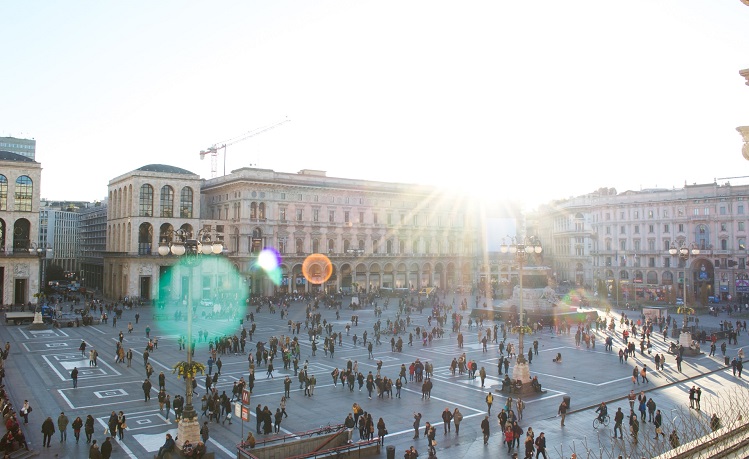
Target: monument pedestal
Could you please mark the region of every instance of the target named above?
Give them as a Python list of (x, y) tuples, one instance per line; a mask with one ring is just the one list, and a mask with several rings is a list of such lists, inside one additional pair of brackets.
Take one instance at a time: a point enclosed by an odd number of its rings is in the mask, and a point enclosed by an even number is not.
[(34, 319), (30, 327), (30, 329), (34, 330), (47, 329), (47, 325), (44, 323), (43, 318), (41, 312), (35, 312), (34, 317)]
[(678, 342), (680, 346), (684, 348), (683, 356), (688, 356), (692, 357), (697, 356), (702, 354), (697, 343), (696, 346), (698, 347), (692, 347), (692, 336), (690, 331), (684, 330), (680, 333)]
[(200, 434), (200, 423), (197, 417), (190, 419), (183, 418), (179, 421), (178, 428), (177, 440), (175, 441), (177, 448), (181, 450), (185, 440), (189, 440), (192, 445), (196, 445), (200, 441), (202, 441)]

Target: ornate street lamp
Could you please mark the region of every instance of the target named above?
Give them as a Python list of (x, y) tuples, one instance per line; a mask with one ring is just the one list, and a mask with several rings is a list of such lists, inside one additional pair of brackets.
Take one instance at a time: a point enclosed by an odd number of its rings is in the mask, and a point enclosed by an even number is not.
[(517, 332), (519, 336), (519, 343), (516, 364), (513, 370), (513, 381), (521, 380), (524, 386), (530, 382), (530, 377), (529, 366), (525, 358), (524, 351), (524, 335), (530, 332), (530, 328), (525, 323), (523, 308), (523, 267), (529, 256), (541, 254), (543, 249), (539, 240), (536, 237), (526, 238), (521, 241), (513, 237), (511, 245), (503, 243), (500, 247), (501, 253), (509, 253), (514, 255), (519, 267), (519, 321), (518, 326), (513, 328), (512, 332)]
[(679, 338), (679, 344), (689, 349), (691, 345), (691, 334), (687, 327), (687, 315), (694, 313), (694, 309), (687, 306), (687, 263), (690, 256), (695, 256), (699, 255), (700, 251), (697, 245), (693, 243), (687, 245), (683, 242), (680, 242), (678, 247), (672, 243), (668, 253), (672, 256), (677, 256), (684, 261), (683, 297), (683, 305), (677, 309), (677, 313), (681, 312), (684, 316), (683, 321), (683, 326)]
[[(200, 425), (197, 414), (192, 404), (193, 386), (193, 379), (198, 372), (203, 373), (203, 365), (192, 361), (193, 344), (192, 337), (192, 326), (193, 306), (191, 290), (191, 285), (188, 289), (187, 314), (187, 362), (180, 362), (175, 369), (180, 375), (184, 376), (186, 385), (186, 403), (178, 427), (178, 448), (187, 440), (194, 444), (201, 440), (200, 433)], [(217, 255), (223, 253), (223, 244), (219, 241), (212, 242), (210, 234), (204, 230), (199, 231), (196, 239), (191, 238), (191, 233), (182, 229), (173, 232), (174, 240), (170, 241), (162, 240), (157, 252), (162, 256), (173, 255), (180, 258), (190, 269), (191, 278), (194, 278), (194, 268), (198, 266), (201, 256), (213, 254)]]

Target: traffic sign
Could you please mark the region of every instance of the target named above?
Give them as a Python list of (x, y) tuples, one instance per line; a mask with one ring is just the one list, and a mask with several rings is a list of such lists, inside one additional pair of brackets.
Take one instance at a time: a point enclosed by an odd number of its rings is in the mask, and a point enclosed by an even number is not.
[(248, 407), (242, 406), (241, 409), (241, 419), (244, 421), (249, 421), (250, 419), (250, 412)]
[(249, 405), (250, 403), (250, 391), (247, 389), (243, 389), (242, 395), (242, 399), (241, 401), (243, 405)]

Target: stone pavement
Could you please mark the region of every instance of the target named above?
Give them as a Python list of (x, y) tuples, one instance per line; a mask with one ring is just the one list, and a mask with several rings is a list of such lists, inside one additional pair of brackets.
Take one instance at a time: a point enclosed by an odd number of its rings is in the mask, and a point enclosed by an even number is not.
[[(320, 343), (316, 356), (312, 358), (309, 340), (302, 329), (302, 362), (308, 358), (310, 371), (319, 381), (313, 397), (305, 397), (296, 379), (277, 360), (274, 380), (265, 378), (265, 366), (256, 368), (256, 383), (251, 402), (253, 419), (244, 425), (236, 418), (232, 425), (212, 424), (208, 448), (220, 457), (236, 457), (235, 444), (254, 426), (254, 406), (260, 403), (275, 411), (283, 392), (283, 377), (289, 373), (294, 381), (282, 432), (306, 431), (327, 423), (341, 423), (356, 402), (377, 419), (383, 416), (389, 432), (385, 444), (396, 446), (396, 457), (403, 457), (403, 451), (414, 443), (423, 458), (428, 456), (425, 439), (413, 440), (413, 412), (422, 412), (421, 432), (426, 421), (437, 426), (437, 457), (509, 457), (498, 430), (496, 417), (506, 397), (496, 393), (490, 421), (492, 436), (486, 447), (481, 440), (480, 422), (486, 413), (485, 396), (490, 386), (500, 382), (496, 370), (498, 350), (495, 344), (482, 353), (475, 326), (469, 332), (464, 325), (465, 347), (459, 350), (453, 333), (424, 346), (417, 341), (401, 353), (390, 352), (389, 335), (375, 348), (373, 361), (361, 344), (354, 346), (352, 336), (367, 330), (372, 338), (373, 310), (357, 310), (360, 320), (336, 351), (334, 360), (325, 356)], [(166, 374), (168, 394), (184, 393), (184, 384), (171, 373), (171, 365), (185, 357), (178, 349), (175, 335), (162, 333), (152, 319), (148, 307), (125, 312), (117, 327), (108, 324), (86, 327), (32, 331), (23, 326), (0, 325), (0, 340), (11, 342), (11, 352), (6, 364), (6, 382), (17, 405), (28, 398), (34, 408), (27, 431), (32, 448), (42, 451), (40, 457), (87, 457), (88, 444), (75, 445), (70, 427), (67, 443), (61, 444), (57, 435), (50, 448), (41, 448), (40, 424), (47, 415), (56, 420), (61, 410), (70, 418), (92, 414), (97, 420), (95, 438), (101, 443), (106, 420), (111, 410), (126, 412), (129, 428), (124, 441), (115, 443), (115, 458), (142, 458), (153, 454), (163, 442), (165, 431), (176, 431), (176, 424), (167, 422), (156, 401), (157, 375), (161, 370)], [(531, 366), (531, 375), (537, 375), (547, 393), (527, 398), (522, 428), (532, 426), (537, 435), (542, 431), (546, 433), (549, 457), (569, 457), (573, 446), (580, 453), (583, 441), (594, 449), (630, 453), (630, 442), (612, 442), (613, 414), (620, 405), (628, 413), (628, 404), (622, 398), (633, 388), (653, 397), (668, 423), (676, 413), (671, 410), (686, 406), (688, 388), (695, 383), (703, 388), (703, 405), (708, 405), (720, 388), (747, 386), (723, 367), (721, 357), (700, 356), (685, 361), (682, 374), (676, 372), (673, 357), (668, 355), (667, 370), (655, 372), (651, 356), (638, 356), (621, 365), (616, 354), (622, 342), (618, 334), (612, 352), (604, 352), (601, 332), (595, 349), (575, 348), (574, 335), (554, 336), (546, 330), (525, 341), (539, 340), (540, 349)], [(366, 390), (350, 392), (332, 384), (330, 373), (335, 367), (345, 368), (347, 360), (358, 360), (362, 372), (376, 372), (375, 359), (384, 361), (382, 374), (395, 379), (401, 363), (409, 364), (416, 359), (434, 363), (432, 399), (422, 400), (419, 384), (405, 384), (401, 398), (368, 400)], [(159, 347), (150, 358), (156, 372), (151, 402), (144, 402), (141, 387), (145, 375), (141, 357), (146, 340), (144, 329), (150, 323), (153, 335), (159, 336)], [(288, 333), (286, 320), (265, 310), (255, 315), (258, 331), (247, 349), (254, 350), (255, 342)], [(224, 367), (217, 387), (230, 393), (234, 381), (248, 376), (247, 355), (224, 355)], [(479, 381), (449, 374), (449, 362), (464, 352), (490, 374), (483, 389)], [(446, 408), (459, 407), (464, 416), (460, 434), (443, 435), (440, 414)], [(119, 330), (125, 333), (125, 346), (134, 348), (133, 367), (114, 362), (112, 355)], [(606, 400), (612, 420), (608, 428), (593, 429), (594, 407)], [(82, 338), (99, 350), (99, 366), (91, 368), (77, 349)], [(632, 367), (648, 363), (650, 384), (632, 386)], [(334, 330), (342, 330), (352, 313), (344, 308), (338, 321), (334, 311), (325, 309), (320, 311), (334, 326)], [(571, 396), (571, 410), (562, 429), (556, 413), (563, 396)], [(290, 318), (303, 322), (304, 304), (293, 303)], [(717, 327), (718, 321), (727, 318), (724, 313), (718, 317), (700, 316), (701, 325)], [(69, 374), (74, 365), (81, 371), (78, 389), (73, 389)], [(427, 325), (426, 313), (412, 315), (414, 325)], [(654, 341), (654, 352), (666, 353), (661, 334)], [(207, 346), (197, 348), (195, 360), (207, 361)], [(652, 425), (642, 423), (640, 437), (652, 436)], [(643, 440), (636, 457), (655, 450)], [(211, 331), (214, 326), (211, 321), (200, 319), (198, 327)], [(562, 365), (551, 362), (558, 351), (564, 356)], [(394, 316), (393, 307), (383, 312), (382, 321)], [(136, 329), (131, 336), (127, 332), (127, 323), (132, 321)], [(133, 316), (139, 310), (142, 320), (136, 326)], [(205, 392), (202, 378), (198, 378), (200, 395)], [(747, 344), (746, 334), (739, 336), (739, 345)], [(735, 355), (738, 346), (729, 346), (728, 354)], [(508, 342), (517, 342), (517, 337), (508, 335)], [(705, 411), (691, 415), (709, 416)], [(226, 324), (215, 324), (216, 330)]]

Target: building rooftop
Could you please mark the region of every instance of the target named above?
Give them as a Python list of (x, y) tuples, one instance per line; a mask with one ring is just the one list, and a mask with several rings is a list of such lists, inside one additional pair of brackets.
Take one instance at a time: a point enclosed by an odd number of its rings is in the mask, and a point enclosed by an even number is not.
[(0, 150), (0, 161), (10, 161), (21, 162), (36, 163), (36, 161), (28, 157), (15, 153)]
[(184, 169), (178, 167), (162, 164), (150, 164), (141, 167), (135, 170), (150, 172), (165, 173), (180, 174), (191, 175), (195, 175), (194, 173)]

